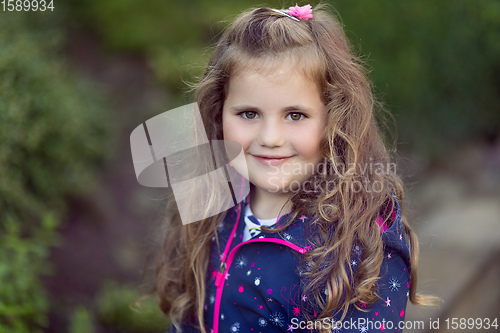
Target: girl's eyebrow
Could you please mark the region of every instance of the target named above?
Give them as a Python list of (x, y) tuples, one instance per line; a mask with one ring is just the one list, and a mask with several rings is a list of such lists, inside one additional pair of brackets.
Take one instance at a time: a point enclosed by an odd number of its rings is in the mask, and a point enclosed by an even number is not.
[(240, 112), (247, 111), (260, 111), (260, 109), (258, 107), (246, 105), (235, 105), (237, 106), (232, 106), (231, 108), (236, 111)]
[(312, 109), (303, 105), (297, 104), (299, 105), (294, 105), (288, 106), (283, 109), (284, 112), (295, 111), (308, 111)]
[[(252, 111), (259, 112), (262, 110), (259, 108), (254, 106), (246, 105), (238, 105), (230, 107), (234, 110), (239, 112), (248, 111)], [(308, 111), (312, 109), (310, 108), (299, 104), (297, 105), (291, 105), (286, 107), (282, 110), (283, 112), (298, 111)]]

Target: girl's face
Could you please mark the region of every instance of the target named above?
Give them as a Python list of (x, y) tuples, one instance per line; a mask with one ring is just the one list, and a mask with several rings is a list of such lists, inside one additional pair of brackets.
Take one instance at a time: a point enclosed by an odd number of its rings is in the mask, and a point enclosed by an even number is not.
[[(242, 145), (248, 169), (249, 180), (257, 189), (272, 193), (295, 192), (314, 172), (317, 165), (321, 160), (320, 144), (326, 122), (326, 111), (317, 84), (298, 71), (294, 71), (292, 66), (282, 66), (270, 72), (258, 71), (244, 71), (230, 79), (222, 115), (224, 140), (232, 140)], [(247, 172), (241, 172), (244, 176)], [(235, 167), (239, 172), (237, 164)]]

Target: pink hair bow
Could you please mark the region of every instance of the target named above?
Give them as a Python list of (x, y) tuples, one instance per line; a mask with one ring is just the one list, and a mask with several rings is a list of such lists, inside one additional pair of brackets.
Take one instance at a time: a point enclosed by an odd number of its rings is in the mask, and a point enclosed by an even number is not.
[(313, 17), (311, 5), (308, 4), (300, 7), (297, 3), (295, 7), (290, 7), (287, 13), (292, 16), (302, 19), (306, 20)]

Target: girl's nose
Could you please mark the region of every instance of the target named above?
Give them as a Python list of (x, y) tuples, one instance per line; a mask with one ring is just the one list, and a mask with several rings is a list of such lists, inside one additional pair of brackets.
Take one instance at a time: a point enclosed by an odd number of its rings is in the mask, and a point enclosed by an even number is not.
[(258, 143), (262, 146), (268, 147), (270, 148), (279, 147), (285, 144), (286, 136), (282, 127), (279, 121), (274, 121), (270, 119), (263, 121), (259, 129), (258, 138)]

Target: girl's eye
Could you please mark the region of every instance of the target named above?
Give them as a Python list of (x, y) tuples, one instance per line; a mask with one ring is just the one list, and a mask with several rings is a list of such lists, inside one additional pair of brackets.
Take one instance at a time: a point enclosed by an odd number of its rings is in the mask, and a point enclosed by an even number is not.
[(245, 111), (240, 114), (243, 118), (248, 119), (254, 119), (257, 115), (257, 113), (253, 111)]
[(292, 112), (294, 113), (290, 113), (289, 116), (291, 120), (296, 121), (300, 120), (304, 118), (304, 114), (296, 112)]

